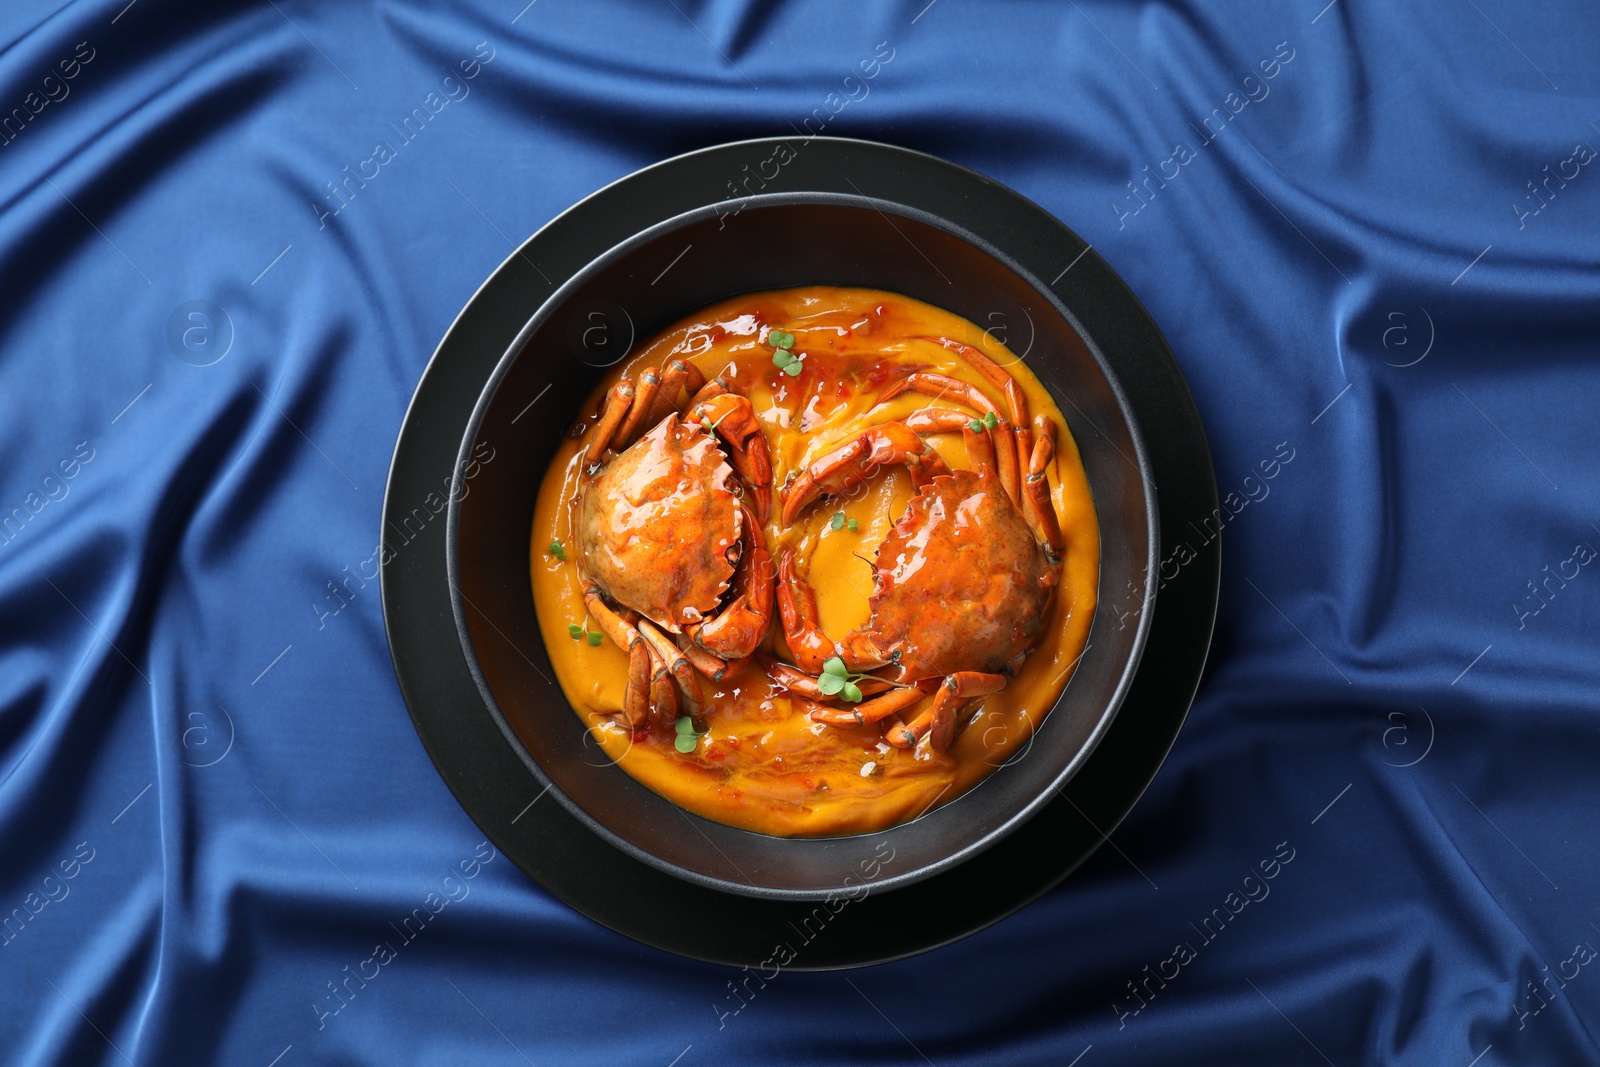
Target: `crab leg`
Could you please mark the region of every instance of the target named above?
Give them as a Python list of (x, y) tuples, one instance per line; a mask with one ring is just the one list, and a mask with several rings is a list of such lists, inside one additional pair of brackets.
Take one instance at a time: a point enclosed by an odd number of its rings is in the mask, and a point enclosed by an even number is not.
[[(1006, 421), (992, 401), (974, 385), (946, 375), (926, 371), (916, 372), (885, 390), (879, 397), (879, 405), (909, 390), (938, 399), (953, 398), (984, 414), (994, 414), (999, 422)], [(992, 433), (1001, 482), (1013, 503), (1020, 503), (1020, 464), (1016, 450), (1016, 438), (1010, 427), (997, 425)], [(986, 357), (982, 357), (998, 375), (1003, 373)], [(1019, 400), (1021, 395), (1019, 385), (1015, 390)]]
[(638, 617), (634, 612), (627, 612), (625, 617), (612, 610), (604, 601), (597, 587), (591, 583), (584, 586), (583, 595), (587, 609), (595, 619), (601, 631), (629, 655), (628, 685), (625, 692), (623, 713), (630, 726), (637, 727), (645, 724), (648, 708), (646, 701), (652, 680), (649, 652), (643, 636), (633, 623)]
[(649, 408), (642, 421), (644, 425), (653, 425), (671, 411), (675, 409), (678, 390), (682, 383), (682, 361), (675, 361), (662, 370), (658, 388)]
[(684, 376), (681, 383), (686, 393), (691, 396), (697, 393), (704, 387), (706, 380), (702, 371), (693, 363), (687, 360), (674, 360), (672, 365), (679, 365), (683, 366)]
[(783, 549), (778, 556), (776, 597), (787, 644), (796, 663), (812, 675), (822, 673), (824, 662), (834, 654), (834, 644), (823, 632), (817, 622), (818, 613), (814, 590), (795, 573), (795, 555), (792, 549)]
[(972, 671), (954, 672), (946, 677), (932, 706), (909, 724), (888, 733), (885, 739), (894, 746), (904, 748), (914, 745), (921, 736), (929, 733), (931, 746), (935, 751), (944, 752), (953, 740), (957, 712), (973, 698), (998, 692), (1005, 688), (1009, 680), (1005, 675)]
[(715, 682), (720, 682), (727, 674), (729, 664), (698, 645), (686, 635), (680, 635), (677, 644), (694, 668)]
[(590, 448), (590, 461), (597, 461), (608, 448), (628, 411), (635, 393), (635, 387), (631, 381), (624, 379), (617, 383), (607, 395), (601, 418), (592, 431), (593, 439)]
[(736, 393), (722, 392), (689, 408), (691, 421), (708, 421), (713, 431), (724, 444), (731, 464), (754, 498), (758, 522), (764, 524), (770, 511), (772, 471), (765, 437), (748, 398)]
[(705, 385), (704, 375), (697, 367), (683, 359), (674, 359), (667, 364), (662, 372), (659, 391), (645, 420), (646, 424), (653, 424), (670, 412), (678, 409), (680, 389), (691, 397)]
[(632, 405), (614, 441), (624, 447), (632, 442), (638, 435), (651, 409), (660, 390), (660, 374), (656, 368), (649, 368), (640, 373)]
[[(690, 365), (680, 359), (675, 359), (666, 365), (661, 374), (659, 389), (645, 418), (646, 424), (652, 424), (676, 408), (680, 388), (688, 387), (690, 375)], [(691, 394), (701, 386), (697, 384), (689, 390)]]
[(647, 646), (641, 640), (629, 651), (629, 673), (623, 708), (623, 715), (629, 726), (636, 729), (645, 726), (649, 720), (652, 659)]
[(923, 698), (926, 694), (914, 687), (894, 688), (879, 696), (851, 707), (823, 707), (815, 709), (810, 713), (811, 720), (834, 726), (851, 726), (871, 724), (904, 710)]
[(1027, 503), (1027, 516), (1037, 536), (1047, 547), (1051, 559), (1059, 560), (1064, 552), (1065, 541), (1050, 495), (1050, 489), (1046, 471), (1053, 458), (1055, 443), (1055, 425), (1047, 416), (1041, 415), (1034, 420), (1037, 435), (1030, 461), (1025, 484)]
[[(994, 437), (975, 444), (973, 439), (981, 436), (970, 429), (973, 420), (969, 414), (955, 409), (936, 409), (930, 408), (916, 412), (906, 418), (905, 424), (919, 435), (958, 432), (964, 433), (968, 452), (976, 468), (981, 460), (986, 460), (985, 465), (993, 472), (1002, 474), (1008, 468), (1002, 464), (996, 470), (995, 441), (1003, 441), (1002, 448), (1009, 446), (1018, 455), (1026, 455), (1025, 444), (1029, 439), (1026, 428), (1012, 427), (1010, 439), (1004, 436), (1005, 428), (997, 426)], [(1014, 503), (1021, 503), (1020, 493), (1014, 496)], [(1009, 488), (1008, 497), (1013, 495)]]
[[(996, 469), (994, 441), (1003, 442), (1000, 448), (1011, 447), (1019, 457), (1027, 455), (1031, 440), (1025, 427), (1012, 426), (1009, 442), (1004, 436), (1005, 428), (997, 426), (994, 437), (975, 447), (972, 439), (977, 436), (969, 427), (973, 420), (969, 414), (955, 409), (929, 408), (911, 414), (905, 420), (906, 425), (920, 435), (940, 433), (962, 432), (965, 436), (969, 456), (986, 458), (989, 470), (1002, 474), (1008, 467), (1001, 465)], [(1014, 503), (1021, 503), (1020, 492), (1012, 498)], [(1008, 488), (1008, 497), (1013, 495)], [(1025, 406), (1025, 399), (1019, 398)]]
[(950, 398), (966, 404), (983, 414), (995, 413), (997, 417), (1001, 414), (988, 396), (972, 384), (950, 376), (929, 371), (914, 372), (881, 392), (876, 407), (908, 391), (914, 391), (936, 399)]
[(913, 413), (904, 420), (906, 426), (919, 435), (959, 432), (970, 424), (972, 417), (969, 413), (954, 409), (934, 408), (926, 408)]
[[(937, 343), (956, 352), (993, 387), (1002, 391), (1006, 397), (1012, 423), (1015, 429), (1025, 434), (1029, 423), (1026, 398), (1019, 383), (985, 353), (979, 349), (948, 338), (936, 338)], [(1027, 449), (1020, 449), (1019, 456), (1028, 455)]]
[(1017, 458), (1019, 474), (1019, 497), (1025, 494), (1025, 477), (1027, 462), (1031, 454), (1032, 444), (1032, 439), (1030, 431), (1026, 423), (1012, 425), (1013, 449)]
[[(961, 430), (968, 455), (968, 461), (972, 469), (980, 473), (989, 474), (996, 473), (997, 460), (994, 445), (995, 438), (984, 432), (975, 431), (968, 425), (963, 425)], [(1008, 489), (1006, 494), (1016, 500), (1014, 493)], [(1007, 436), (1000, 439), (1010, 442), (1011, 438)]]
[(697, 705), (702, 704), (703, 699), (698, 677), (686, 656), (653, 624), (647, 619), (641, 618), (638, 624), (638, 631), (650, 647), (652, 654), (667, 667), (690, 700)]
[(996, 456), (996, 464), (1002, 485), (1013, 504), (1020, 505), (1021, 483), (1021, 463), (1016, 448), (1016, 439), (1011, 427), (1006, 425), (1006, 420), (1002, 418), (990, 434)]
[(713, 398), (730, 392), (719, 379), (706, 381), (697, 389), (692, 391), (693, 395), (686, 406), (685, 410), (692, 410), (701, 404), (709, 401)]
[(594, 616), (600, 628), (618, 647), (631, 654), (635, 646), (642, 640), (642, 636), (632, 623), (611, 609), (605, 602), (597, 586), (586, 582), (583, 589), (583, 597), (590, 614)]
[(821, 456), (787, 487), (783, 494), (782, 523), (788, 527), (810, 503), (823, 494), (838, 494), (864, 482), (881, 466), (904, 464), (919, 487), (936, 475), (948, 472), (942, 460), (904, 423), (889, 422), (868, 430)]
[(750, 657), (734, 658), (725, 661), (697, 645), (686, 635), (680, 635), (678, 646), (696, 669), (714, 682), (732, 681), (741, 675), (750, 662)]
[[(666, 669), (662, 668), (656, 673), (649, 686), (649, 708), (651, 717), (659, 730), (667, 733), (674, 725), (679, 715), (679, 702), (673, 680)], [(655, 657), (653, 650), (649, 653), (653, 662)]]
[(762, 641), (770, 625), (773, 609), (772, 562), (763, 544), (761, 526), (749, 507), (741, 502), (739, 506), (743, 519), (741, 537), (744, 547), (733, 577), (732, 596), (721, 612), (704, 622), (687, 627), (690, 635), (698, 645), (721, 657), (735, 659), (748, 657)]
[[(837, 699), (837, 695), (830, 696), (822, 692), (815, 678), (785, 663), (774, 661), (767, 668), (768, 677), (783, 688), (817, 702), (829, 702)], [(893, 688), (892, 683), (883, 679), (868, 677), (857, 683), (864, 696), (871, 697)]]
[(1008, 376), (1007, 395), (1012, 412), (1012, 429), (1020, 468), (1031, 455), (1032, 441), (1029, 428), (1030, 424), (1027, 400), (1019, 384)]

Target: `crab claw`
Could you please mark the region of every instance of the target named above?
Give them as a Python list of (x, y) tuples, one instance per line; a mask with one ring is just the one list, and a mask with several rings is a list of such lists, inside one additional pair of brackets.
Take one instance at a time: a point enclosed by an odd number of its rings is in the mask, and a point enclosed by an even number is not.
[(749, 399), (737, 393), (722, 392), (693, 405), (688, 414), (692, 421), (704, 421), (724, 444), (731, 465), (738, 473), (754, 500), (756, 517), (764, 525), (770, 512), (772, 471), (766, 440)]
[(952, 673), (944, 679), (933, 705), (910, 723), (889, 731), (884, 738), (892, 745), (903, 748), (912, 746), (925, 734), (929, 735), (931, 748), (940, 752), (947, 750), (954, 737), (956, 713), (973, 698), (1002, 691), (1009, 681), (1005, 675), (970, 671)]
[(590, 462), (598, 461), (612, 444), (622, 423), (630, 408), (635, 394), (635, 388), (632, 382), (622, 379), (608, 393), (600, 420), (592, 431), (592, 440), (589, 452)]
[(750, 655), (765, 637), (772, 618), (774, 593), (772, 561), (763, 544), (761, 526), (749, 507), (741, 503), (743, 548), (733, 577), (727, 606), (703, 623), (691, 624), (686, 630), (701, 647), (724, 659), (741, 659)]
[(1055, 442), (1055, 425), (1047, 416), (1041, 415), (1035, 419), (1036, 437), (1025, 483), (1026, 514), (1040, 541), (1045, 544), (1051, 559), (1059, 561), (1065, 552), (1065, 539), (1051, 499), (1046, 472), (1054, 456)]
[(778, 574), (776, 596), (786, 640), (795, 663), (812, 675), (820, 674), (827, 659), (835, 654), (833, 641), (827, 637), (818, 624), (818, 610), (814, 591), (808, 583), (797, 575), (794, 549), (786, 548), (779, 553), (777, 568)]
[[(879, 397), (877, 407), (906, 392), (915, 392), (937, 399), (949, 399), (963, 403), (983, 415), (993, 415), (997, 422), (991, 433), (997, 471), (1007, 494), (1015, 505), (1020, 503), (1021, 483), (1021, 464), (1026, 460), (1019, 457), (1018, 449), (1026, 434), (1019, 435), (1016, 428), (982, 390), (967, 382), (931, 371), (914, 373), (887, 388)], [(1020, 386), (982, 353), (954, 342), (944, 342), (946, 347), (954, 348), (993, 385), (1005, 392), (1013, 418), (1026, 418), (1026, 401)], [(947, 412), (940, 411), (933, 418), (949, 421)]]
[(821, 495), (842, 493), (865, 482), (882, 466), (904, 465), (919, 486), (947, 470), (942, 460), (905, 423), (889, 422), (869, 429), (827, 452), (812, 463), (784, 490), (781, 520), (784, 526), (792, 525), (805, 508)]

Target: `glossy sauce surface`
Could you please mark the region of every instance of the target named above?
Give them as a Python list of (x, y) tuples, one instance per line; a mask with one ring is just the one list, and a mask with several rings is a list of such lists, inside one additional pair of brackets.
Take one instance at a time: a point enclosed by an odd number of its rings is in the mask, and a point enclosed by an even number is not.
[[(946, 311), (888, 292), (820, 286), (749, 294), (703, 309), (656, 336), (603, 378), (561, 446), (540, 488), (530, 542), (532, 588), (541, 628), (559, 683), (601, 747), (629, 774), (684, 808), (721, 822), (778, 836), (864, 833), (910, 819), (961, 794), (1024, 745), (1064, 688), (1084, 647), (1094, 609), (1099, 565), (1099, 529), (1078, 452), (1054, 399), (1016, 355), (975, 325)], [(707, 701), (697, 717), (709, 730), (692, 753), (678, 753), (671, 740), (617, 722), (627, 680), (627, 655), (608, 640), (597, 647), (569, 636), (569, 625), (596, 628), (586, 617), (578, 573), (583, 511), (593, 515), (597, 500), (579, 507), (583, 443), (576, 434), (593, 424), (608, 389), (619, 379), (679, 358), (691, 361), (710, 379), (719, 376), (750, 399), (767, 438), (773, 466), (774, 507), (765, 531), (770, 552), (792, 544), (808, 559), (822, 627), (834, 641), (869, 623), (874, 551), (889, 538), (884, 558), (920, 559), (920, 546), (895, 530), (915, 492), (903, 468), (887, 468), (845, 498), (822, 498), (788, 528), (781, 528), (777, 487), (830, 448), (867, 428), (929, 406), (958, 407), (909, 392), (872, 411), (881, 391), (914, 371), (935, 371), (977, 385), (1005, 410), (1003, 399), (957, 353), (931, 339), (948, 338), (979, 348), (1021, 384), (1031, 413), (1048, 415), (1057, 425), (1057, 449), (1047, 477), (1067, 545), (1056, 588), (1029, 656), (1006, 688), (971, 704), (961, 718), (969, 721), (947, 752), (893, 748), (882, 740), (882, 725), (842, 729), (810, 721), (811, 703), (770, 683), (756, 657), (739, 677), (719, 683), (703, 680)], [(1007, 534), (974, 548), (992, 567), (1016, 529), (987, 513), (993, 503), (973, 502), (973, 514), (953, 515), (923, 537), (955, 536), (975, 523)], [(763, 338), (768, 328), (790, 331), (805, 358), (800, 376), (779, 371)], [(1016, 583), (1014, 574), (959, 576), (970, 595), (1004, 605)], [(707, 506), (702, 528), (680, 532), (686, 543), (723, 543), (733, 532), (720, 505)], [(925, 624), (929, 653), (948, 629), (935, 594), (908, 616), (913, 635)], [(960, 433), (925, 438), (954, 471), (969, 467)], [(765, 647), (778, 658), (789, 661), (777, 612)], [(831, 528), (836, 511), (857, 523), (857, 530)], [(565, 561), (548, 551), (553, 540), (566, 546)]]

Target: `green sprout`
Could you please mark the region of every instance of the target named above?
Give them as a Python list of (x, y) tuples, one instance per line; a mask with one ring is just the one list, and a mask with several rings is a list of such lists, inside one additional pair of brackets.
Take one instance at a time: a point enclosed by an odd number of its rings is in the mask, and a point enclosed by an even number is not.
[(710, 731), (696, 731), (692, 717), (682, 716), (675, 721), (675, 729), (676, 733), (674, 746), (678, 752), (685, 754), (693, 752), (697, 746), (699, 737), (703, 736)]
[(859, 703), (863, 698), (863, 694), (856, 683), (865, 678), (865, 674), (853, 674), (848, 671), (841, 657), (833, 657), (825, 661), (823, 673), (818, 677), (818, 688), (826, 696), (838, 695), (846, 702)]
[(599, 647), (603, 640), (603, 634), (599, 631), (588, 631), (587, 626), (587, 617), (583, 625), (569, 624), (568, 629), (569, 636), (576, 641), (586, 639), (588, 644), (592, 647)]
[(846, 527), (848, 531), (853, 533), (858, 531), (859, 527), (858, 521), (853, 518), (846, 521)]
[(564, 546), (560, 540), (552, 540), (547, 550), (549, 554), (563, 561), (567, 558)]
[(775, 348), (772, 361), (780, 370), (792, 376), (799, 376), (803, 371), (803, 355), (797, 355), (790, 350), (795, 342), (793, 334), (785, 331), (771, 330), (767, 339)]
[(836, 531), (842, 528), (845, 524), (845, 517), (843, 511), (833, 513), (830, 523), (830, 528)]
[(792, 376), (798, 376), (804, 370), (803, 358), (785, 349), (779, 349), (774, 352), (773, 362), (779, 369)]
[(984, 426), (981, 420), (974, 418), (967, 423), (968, 429), (975, 433), (980, 433), (984, 431)]
[(985, 428), (991, 430), (995, 429), (998, 423), (997, 414), (993, 411), (988, 411), (983, 417), (982, 421)]

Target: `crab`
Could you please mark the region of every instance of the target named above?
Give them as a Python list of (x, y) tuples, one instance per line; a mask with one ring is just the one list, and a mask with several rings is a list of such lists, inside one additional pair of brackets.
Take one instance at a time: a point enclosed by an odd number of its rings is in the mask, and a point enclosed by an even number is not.
[(587, 443), (577, 510), (578, 572), (585, 604), (603, 632), (630, 656), (622, 716), (629, 726), (670, 733), (680, 712), (679, 692), (694, 706), (703, 703), (700, 675), (718, 681), (737, 675), (765, 636), (773, 614), (772, 566), (762, 531), (770, 508), (772, 475), (766, 441), (749, 401), (722, 379), (707, 381), (693, 364), (675, 359), (665, 367), (642, 370), (636, 383), (624, 378), (610, 390)]
[[(885, 740), (898, 748), (914, 747), (925, 735), (932, 750), (943, 752), (952, 744), (960, 713), (973, 699), (1002, 690), (1032, 649), (1058, 584), (1065, 541), (1049, 492), (1046, 472), (1055, 455), (1055, 424), (1042, 414), (1028, 426), (1025, 400), (1017, 382), (977, 349), (945, 341), (1007, 398), (1005, 416), (977, 385), (932, 372), (915, 372), (881, 394), (879, 405), (908, 390), (961, 403), (972, 411), (934, 407), (865, 429), (817, 458), (783, 490), (781, 522), (790, 527), (819, 496), (846, 493), (886, 465), (904, 465), (917, 491), (875, 553), (871, 615), (865, 626), (835, 642), (819, 627), (816, 598), (792, 547), (778, 554), (776, 599), (794, 666), (776, 663), (768, 671), (775, 683), (819, 703), (810, 717), (829, 726), (856, 727), (887, 720)], [(880, 672), (860, 679), (856, 706), (822, 704), (830, 699), (816, 675), (837, 672), (836, 656), (848, 672)], [(951, 471), (921, 436), (960, 430), (971, 468)], [(907, 723), (901, 715), (923, 700), (930, 683), (938, 688), (929, 705)]]

